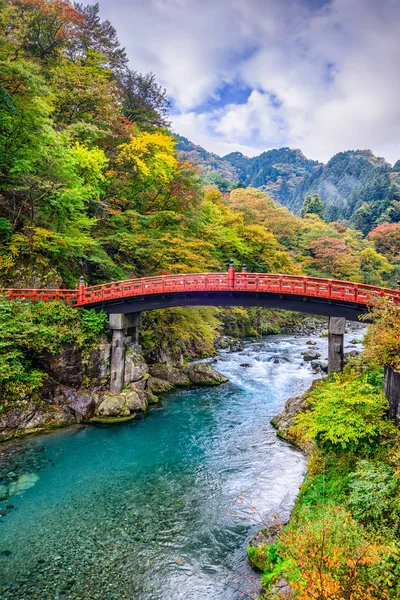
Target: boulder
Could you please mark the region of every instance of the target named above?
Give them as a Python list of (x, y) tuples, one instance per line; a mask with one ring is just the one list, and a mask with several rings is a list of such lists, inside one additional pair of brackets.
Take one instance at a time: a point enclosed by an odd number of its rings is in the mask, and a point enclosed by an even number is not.
[(294, 438), (294, 433), (291, 429), (293, 425), (294, 418), (296, 415), (309, 409), (309, 404), (305, 395), (298, 396), (289, 398), (286, 402), (283, 411), (271, 419), (271, 423), (277, 430), (278, 436), (300, 447), (305, 453), (310, 454), (312, 447), (312, 442), (303, 442), (295, 437)]
[(124, 394), (112, 395), (110, 394), (106, 395), (96, 411), (97, 416), (118, 417), (125, 417), (130, 415), (130, 410), (126, 403), (126, 394), (122, 393)]
[(308, 350), (304, 352), (302, 352), (304, 361), (309, 362), (310, 362), (317, 359), (321, 357), (321, 354), (318, 352), (314, 350)]
[(316, 345), (316, 342), (311, 340), (308, 340), (306, 343), (306, 345), (312, 346)]
[(132, 413), (146, 411), (148, 403), (146, 394), (133, 390), (116, 395), (109, 394), (105, 395), (101, 403), (96, 410), (96, 415), (102, 417), (127, 417)]
[(147, 390), (155, 394), (162, 393), (170, 391), (174, 389), (174, 385), (169, 382), (159, 378), (150, 376), (147, 380)]
[(209, 365), (205, 363), (193, 363), (183, 368), (184, 372), (192, 383), (200, 385), (217, 385), (228, 382), (228, 379), (223, 375), (214, 369)]
[(94, 416), (95, 411), (96, 407), (96, 403), (95, 394), (89, 390), (77, 390), (73, 396), (67, 403), (64, 407), (64, 409), (72, 414), (78, 421), (83, 420), (89, 419)]
[(171, 366), (167, 364), (155, 364), (150, 367), (150, 375), (154, 377), (165, 381), (174, 386), (185, 386), (190, 384), (191, 380), (187, 374), (186, 375), (185, 369), (180, 369)]
[(317, 371), (320, 370), (326, 373), (328, 372), (328, 361), (326, 360), (312, 360), (311, 363), (312, 368)]
[(3, 413), (0, 419), (0, 440), (9, 438), (11, 436), (27, 430), (53, 426), (59, 424), (63, 424), (67, 425), (74, 422), (72, 416), (65, 414), (60, 408), (41, 405), (28, 404), (25, 408), (14, 408)]
[(131, 391), (126, 393), (126, 405), (131, 413), (134, 412), (142, 412), (146, 411), (147, 407), (147, 399), (145, 395), (140, 395), (135, 391)]

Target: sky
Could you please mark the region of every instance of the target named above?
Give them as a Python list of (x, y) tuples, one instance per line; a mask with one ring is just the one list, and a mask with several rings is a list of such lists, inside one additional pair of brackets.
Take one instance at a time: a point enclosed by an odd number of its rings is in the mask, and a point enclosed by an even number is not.
[(171, 120), (173, 130), (221, 156), (237, 150), (250, 157), (270, 148), (286, 147), (300, 148), (307, 157), (325, 162), (337, 152), (352, 149), (369, 149), (393, 163), (400, 158), (400, 0), (100, 0), (101, 16), (110, 20), (117, 30), (121, 43), (126, 49), (132, 69), (142, 72), (153, 72), (161, 85), (165, 87), (172, 103)]

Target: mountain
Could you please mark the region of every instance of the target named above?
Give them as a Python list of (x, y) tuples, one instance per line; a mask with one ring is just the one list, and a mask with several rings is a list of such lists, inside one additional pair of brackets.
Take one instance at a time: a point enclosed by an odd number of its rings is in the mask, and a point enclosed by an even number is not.
[(196, 163), (200, 168), (204, 177), (211, 176), (210, 178), (219, 179), (214, 175), (216, 174), (229, 181), (238, 182), (239, 178), (238, 171), (233, 164), (221, 158), (215, 154), (209, 152), (202, 147), (193, 143), (183, 136), (176, 135), (177, 144), (176, 145), (177, 150), (181, 157)]
[(239, 152), (233, 152), (221, 158), (184, 138), (178, 136), (177, 148), (182, 156), (194, 161), (200, 166), (205, 182), (217, 184), (223, 191), (227, 180), (257, 188), (267, 193), (271, 197), (297, 214), (300, 212), (305, 196), (315, 193), (320, 196), (325, 206), (325, 216), (328, 221), (339, 220), (350, 221), (366, 234), (377, 223), (385, 221), (400, 222), (400, 160), (392, 167), (385, 159), (374, 155), (370, 150), (353, 150), (341, 152), (332, 157), (326, 165), (318, 161), (307, 159), (299, 149), (282, 148), (270, 150), (251, 158), (245, 156)]

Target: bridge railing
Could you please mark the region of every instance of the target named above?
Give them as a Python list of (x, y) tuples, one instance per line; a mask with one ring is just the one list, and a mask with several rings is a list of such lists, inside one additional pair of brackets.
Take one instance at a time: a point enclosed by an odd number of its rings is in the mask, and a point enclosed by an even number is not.
[(195, 273), (197, 274), (168, 275), (121, 281), (84, 288), (83, 294), (78, 303), (83, 305), (96, 303), (114, 299), (145, 295), (171, 293), (205, 291), (248, 291), (287, 294), (346, 301), (362, 304), (372, 304), (383, 296), (392, 297), (395, 301), (400, 303), (400, 291), (345, 281), (310, 277), (274, 274), (244, 273), (236, 273), (233, 285), (229, 282), (228, 273)]
[(38, 289), (14, 288), (0, 289), (0, 295), (11, 300), (21, 299), (22, 300), (27, 299), (33, 301), (42, 301), (59, 300), (76, 304), (77, 302), (78, 291), (69, 289)]
[(236, 273), (233, 280), (227, 273), (193, 273), (195, 274), (168, 275), (134, 279), (109, 283), (93, 286), (79, 286), (79, 290), (55, 289), (8, 289), (0, 290), (0, 294), (10, 299), (27, 299), (34, 301), (64, 300), (80, 306), (88, 306), (113, 300), (131, 297), (158, 294), (208, 291), (212, 292), (229, 291), (286, 294), (342, 301), (368, 305), (373, 304), (383, 296), (393, 298), (395, 302), (400, 304), (400, 291), (363, 284), (337, 280), (291, 275), (252, 273)]

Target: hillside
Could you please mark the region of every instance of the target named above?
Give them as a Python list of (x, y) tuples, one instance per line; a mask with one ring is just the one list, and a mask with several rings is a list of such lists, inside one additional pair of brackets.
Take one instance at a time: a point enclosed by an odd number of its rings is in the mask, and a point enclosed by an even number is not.
[(244, 156), (240, 151), (229, 154), (221, 158), (193, 144), (184, 138), (179, 137), (177, 148), (181, 155), (197, 163), (203, 172), (206, 182), (213, 182), (218, 185), (218, 175), (236, 182), (240, 179), (247, 186), (256, 187), (297, 214), (299, 213), (306, 195), (314, 193), (319, 194), (325, 205), (325, 216), (329, 221), (338, 220), (350, 221), (366, 234), (377, 222), (399, 222), (400, 212), (396, 203), (400, 200), (400, 176), (398, 163), (393, 167), (382, 158), (376, 156), (369, 150), (352, 150), (338, 153), (326, 164), (307, 159), (300, 150), (287, 148), (273, 149), (251, 158)]

